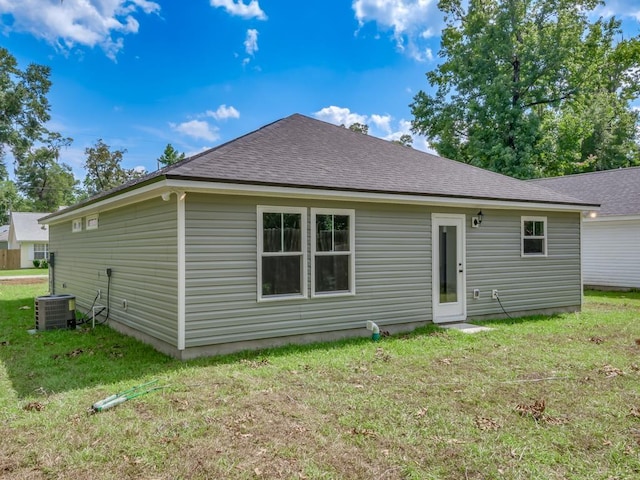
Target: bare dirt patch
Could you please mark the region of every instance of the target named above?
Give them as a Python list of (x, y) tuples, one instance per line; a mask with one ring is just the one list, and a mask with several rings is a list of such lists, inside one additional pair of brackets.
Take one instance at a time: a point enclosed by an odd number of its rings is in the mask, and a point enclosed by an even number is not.
[(49, 280), (43, 277), (43, 278), (26, 277), (22, 278), (4, 278), (0, 277), (0, 284), (11, 285), (28, 285), (45, 283)]

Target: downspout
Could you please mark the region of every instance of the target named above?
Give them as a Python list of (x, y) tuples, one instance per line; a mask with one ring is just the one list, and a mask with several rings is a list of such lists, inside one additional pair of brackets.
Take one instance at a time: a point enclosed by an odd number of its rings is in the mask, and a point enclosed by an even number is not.
[(377, 324), (371, 321), (367, 321), (366, 326), (368, 330), (372, 331), (372, 340), (375, 341), (379, 340), (380, 336), (380, 332), (379, 328)]

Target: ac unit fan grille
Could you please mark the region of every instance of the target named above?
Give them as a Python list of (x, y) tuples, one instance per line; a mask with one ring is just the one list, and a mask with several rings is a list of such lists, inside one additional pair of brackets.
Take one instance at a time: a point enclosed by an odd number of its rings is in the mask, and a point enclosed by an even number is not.
[(75, 328), (76, 324), (75, 305), (75, 296), (71, 295), (50, 295), (37, 297), (35, 301), (35, 314), (36, 330), (40, 331), (64, 328)]

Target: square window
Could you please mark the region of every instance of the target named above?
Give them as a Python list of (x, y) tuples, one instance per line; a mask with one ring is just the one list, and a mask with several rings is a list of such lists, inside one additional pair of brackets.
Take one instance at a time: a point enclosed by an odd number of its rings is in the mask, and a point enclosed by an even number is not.
[(78, 232), (82, 231), (82, 218), (80, 218), (72, 220), (72, 232)]
[(86, 219), (86, 229), (89, 230), (97, 229), (98, 227), (98, 216), (96, 213), (95, 215), (87, 216)]

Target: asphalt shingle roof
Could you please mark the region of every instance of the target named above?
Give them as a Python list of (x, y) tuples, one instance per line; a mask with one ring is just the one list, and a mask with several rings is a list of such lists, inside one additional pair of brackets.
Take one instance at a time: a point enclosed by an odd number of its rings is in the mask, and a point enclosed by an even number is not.
[(632, 167), (611, 170), (533, 180), (530, 183), (554, 190), (589, 202), (600, 203), (601, 207), (598, 212), (598, 216), (613, 215), (640, 215), (640, 167)]
[(566, 203), (582, 203), (578, 200), (522, 181), (392, 143), (298, 114), (294, 114), (235, 140), (168, 168), (164, 173), (171, 178), (189, 178), (201, 180), (232, 182), (391, 193)]
[(47, 226), (43, 229), (41, 225), (37, 224), (39, 219), (49, 214), (48, 213), (28, 212), (13, 212), (11, 215), (11, 223), (15, 236), (17, 242), (48, 242), (49, 238)]
[(587, 202), (526, 182), (430, 154), (298, 114), (294, 114), (229, 142), (101, 194), (70, 208), (75, 209), (161, 178), (255, 185), (263, 185), (407, 195), (466, 198), (470, 199), (533, 202), (541, 203), (591, 206)]

